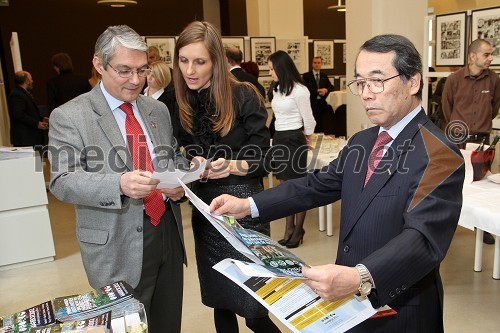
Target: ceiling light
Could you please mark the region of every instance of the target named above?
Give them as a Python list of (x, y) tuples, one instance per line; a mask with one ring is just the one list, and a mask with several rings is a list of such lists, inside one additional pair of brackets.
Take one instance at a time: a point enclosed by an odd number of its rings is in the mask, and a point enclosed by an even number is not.
[(342, 0), (338, 0), (338, 5), (334, 6), (329, 6), (328, 9), (335, 9), (335, 10), (344, 12), (346, 11), (345, 0), (343, 6), (342, 4)]
[(135, 0), (98, 0), (96, 4), (109, 5), (112, 7), (123, 7), (133, 5), (137, 5), (137, 1)]

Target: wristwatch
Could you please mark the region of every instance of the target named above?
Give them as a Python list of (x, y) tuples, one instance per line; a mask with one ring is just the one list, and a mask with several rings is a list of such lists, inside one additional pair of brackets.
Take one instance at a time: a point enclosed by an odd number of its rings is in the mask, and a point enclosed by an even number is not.
[(371, 276), (369, 272), (365, 266), (359, 264), (354, 267), (357, 269), (361, 279), (360, 284), (358, 288), (358, 292), (357, 296), (365, 297), (369, 295), (373, 286), (372, 283)]

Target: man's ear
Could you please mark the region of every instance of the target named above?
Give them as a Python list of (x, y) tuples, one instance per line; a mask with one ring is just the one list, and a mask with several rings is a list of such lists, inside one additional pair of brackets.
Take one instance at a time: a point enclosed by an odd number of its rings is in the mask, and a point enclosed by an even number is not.
[(418, 92), (420, 88), (420, 85), (422, 77), (421, 77), (420, 73), (417, 73), (411, 77), (410, 78), (411, 93), (415, 96)]
[(105, 70), (100, 60), (97, 56), (94, 56), (92, 61), (93, 65), (98, 73), (102, 75), (103, 71)]

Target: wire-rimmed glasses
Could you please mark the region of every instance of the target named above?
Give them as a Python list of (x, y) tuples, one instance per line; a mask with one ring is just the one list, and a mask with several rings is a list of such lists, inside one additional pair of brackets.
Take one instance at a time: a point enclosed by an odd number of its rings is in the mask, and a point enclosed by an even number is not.
[(144, 68), (136, 70), (137, 71), (131, 70), (119, 70), (115, 69), (112, 65), (108, 63), (108, 66), (112, 69), (122, 78), (130, 78), (135, 74), (136, 74), (140, 77), (146, 77), (151, 73), (151, 69), (149, 68)]
[(371, 93), (376, 94), (384, 92), (384, 82), (400, 76), (403, 74), (397, 74), (397, 75), (384, 79), (376, 78), (372, 78), (358, 79), (350, 81), (347, 85), (352, 94), (357, 96), (362, 94), (365, 87), (366, 86)]

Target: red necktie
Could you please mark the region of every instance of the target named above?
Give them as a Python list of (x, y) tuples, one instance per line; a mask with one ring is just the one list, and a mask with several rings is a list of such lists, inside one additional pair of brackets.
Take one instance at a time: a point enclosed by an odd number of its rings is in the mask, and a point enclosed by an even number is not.
[[(133, 162), (135, 169), (144, 170), (153, 172), (151, 157), (147, 142), (147, 137), (145, 136), (142, 128), (134, 115), (133, 111), (132, 104), (128, 103), (123, 103), (119, 108), (126, 113), (126, 120), (125, 124), (126, 128), (127, 139)], [(143, 199), (146, 213), (150, 218), (151, 222), (155, 227), (159, 224), (162, 216), (166, 210), (164, 201), (162, 195), (159, 190), (155, 190)]]
[(364, 186), (366, 185), (383, 157), (384, 150), (384, 146), (392, 140), (392, 138), (386, 131), (382, 131), (378, 136), (370, 155), (368, 165)]

